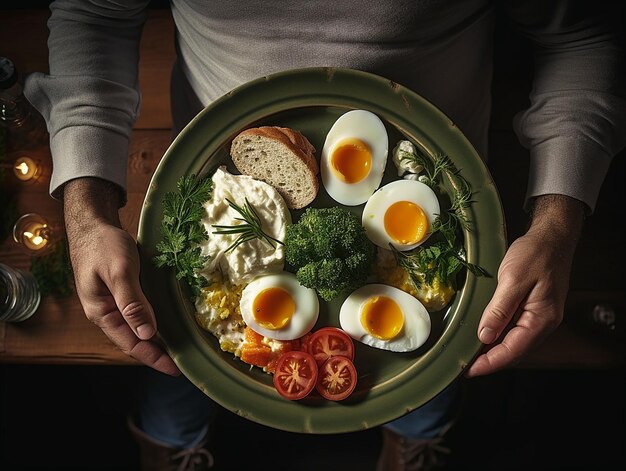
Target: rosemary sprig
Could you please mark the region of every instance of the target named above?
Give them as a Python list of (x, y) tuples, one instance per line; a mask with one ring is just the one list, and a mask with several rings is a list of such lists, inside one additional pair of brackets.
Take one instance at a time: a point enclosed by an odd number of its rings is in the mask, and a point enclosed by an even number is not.
[(266, 241), (271, 247), (275, 249), (277, 244), (284, 245), (283, 242), (270, 236), (270, 235), (263, 231), (261, 218), (246, 197), (243, 207), (238, 205), (226, 197), (229, 206), (239, 213), (241, 216), (234, 219), (243, 223), (242, 224), (228, 225), (215, 225), (211, 226), (216, 229), (212, 234), (240, 234), (238, 238), (225, 250), (229, 252), (246, 242), (257, 238)]

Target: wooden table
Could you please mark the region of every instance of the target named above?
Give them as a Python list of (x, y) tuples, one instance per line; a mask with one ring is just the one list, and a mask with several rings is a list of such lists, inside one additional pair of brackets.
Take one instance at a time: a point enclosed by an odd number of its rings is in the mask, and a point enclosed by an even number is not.
[[(170, 142), (169, 81), (170, 69), (174, 58), (172, 21), (168, 10), (152, 10), (145, 28), (141, 46), (140, 81), (143, 94), (142, 111), (133, 131), (128, 169), (128, 204), (120, 211), (123, 226), (136, 236), (140, 209), (151, 175)], [(20, 324), (0, 324), (0, 363), (103, 364), (131, 365), (136, 363), (117, 349), (100, 330), (86, 319), (77, 297), (73, 295), (66, 298), (51, 296), (44, 298), (38, 310), (32, 318)], [(535, 350), (520, 364), (519, 368), (603, 368), (622, 367), (626, 364), (623, 344), (585, 332), (580, 323), (567, 321), (541, 347)], [(3, 47), (2, 54), (12, 58), (21, 72), (47, 71), (47, 31), (45, 24), (48, 11), (5, 11), (0, 21), (0, 43)], [(32, 185), (18, 185), (17, 180), (7, 183), (16, 193), (19, 214), (35, 211), (51, 221), (61, 222), (61, 205), (48, 196), (49, 173), (51, 166), (49, 150), (44, 146), (35, 152), (35, 157), (41, 160), (48, 173)], [(624, 290), (617, 285), (605, 291), (577, 289), (570, 294), (566, 316), (573, 318), (581, 316), (581, 306), (606, 299), (624, 307)], [(0, 246), (0, 261), (25, 270), (29, 267), (29, 256), (23, 252), (11, 241), (4, 241)], [(511, 152), (512, 143), (510, 129), (499, 129), (495, 127), (492, 131), (496, 154), (500, 145), (504, 153)], [(508, 223), (513, 227), (521, 227), (521, 213), (507, 213)], [(510, 185), (501, 185), (500, 189), (506, 207), (508, 200), (518, 198), (505, 193)], [(504, 167), (499, 173), (496, 167), (494, 175), (514, 173), (520, 179), (525, 174)], [(522, 152), (518, 145), (515, 152)]]

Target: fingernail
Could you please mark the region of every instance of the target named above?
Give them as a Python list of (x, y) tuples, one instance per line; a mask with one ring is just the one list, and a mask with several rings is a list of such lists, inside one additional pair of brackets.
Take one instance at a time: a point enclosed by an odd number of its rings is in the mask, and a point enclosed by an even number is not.
[(484, 344), (490, 344), (496, 340), (496, 331), (488, 327), (483, 327), (479, 334), (479, 340)]
[(154, 329), (151, 325), (147, 324), (141, 324), (137, 329), (137, 333), (140, 339), (147, 339), (152, 337), (154, 333)]

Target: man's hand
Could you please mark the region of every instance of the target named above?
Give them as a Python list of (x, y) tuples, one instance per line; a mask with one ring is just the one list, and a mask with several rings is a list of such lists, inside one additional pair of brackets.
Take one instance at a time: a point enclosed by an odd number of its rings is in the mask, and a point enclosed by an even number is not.
[(68, 182), (64, 189), (64, 212), (69, 251), (74, 273), (77, 292), (87, 318), (99, 327), (122, 351), (154, 369), (172, 375), (180, 373), (173, 361), (152, 338), (156, 332), (156, 322), (152, 308), (142, 291), (139, 280), (140, 264), (136, 244), (132, 237), (120, 227), (118, 212), (121, 201), (120, 190), (110, 183), (94, 178), (82, 178)]
[[(527, 233), (511, 245), (500, 266), (498, 274), (498, 285), (493, 297), (483, 313), (478, 329), (478, 336), (481, 342), (489, 346), (489, 350), (478, 357), (466, 372), (467, 377), (486, 375), (517, 363), (527, 352), (542, 341), (561, 323), (568, 290), (572, 261), (584, 218), (585, 205), (581, 202), (565, 196), (549, 195), (536, 198), (531, 226)], [(512, 328), (504, 333), (508, 326)]]

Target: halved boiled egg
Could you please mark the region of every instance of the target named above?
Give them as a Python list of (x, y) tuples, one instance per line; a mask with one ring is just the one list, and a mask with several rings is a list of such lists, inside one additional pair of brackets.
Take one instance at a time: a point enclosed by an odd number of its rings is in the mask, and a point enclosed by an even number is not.
[(389, 243), (401, 251), (410, 250), (422, 244), (430, 235), (434, 221), (440, 212), (439, 202), (433, 190), (427, 185), (418, 181), (410, 180), (398, 180), (383, 186), (370, 197), (365, 206), (362, 215), (362, 224), (365, 229), (367, 237), (375, 244), (382, 248), (389, 249)]
[(281, 340), (291, 340), (301, 337), (312, 329), (318, 319), (319, 307), (318, 299), (315, 290), (300, 285), (294, 274), (286, 272), (263, 276), (255, 279), (246, 286), (242, 292), (240, 304), (240, 309), (244, 322), (252, 329), (259, 334), (272, 339)]
[(429, 314), (425, 308), (417, 299), (405, 292), (389, 285), (377, 284), (368, 284), (356, 290), (348, 296), (341, 307), (339, 317), (341, 328), (356, 340), (376, 348), (399, 352), (413, 351), (423, 345), (430, 335), (431, 325)]
[(364, 203), (380, 185), (386, 165), (388, 149), (388, 136), (384, 125), (378, 116), (366, 110), (352, 110), (339, 117), (328, 132), (321, 155), (320, 169), (323, 185), (330, 196), (336, 201), (344, 205), (353, 206)]

